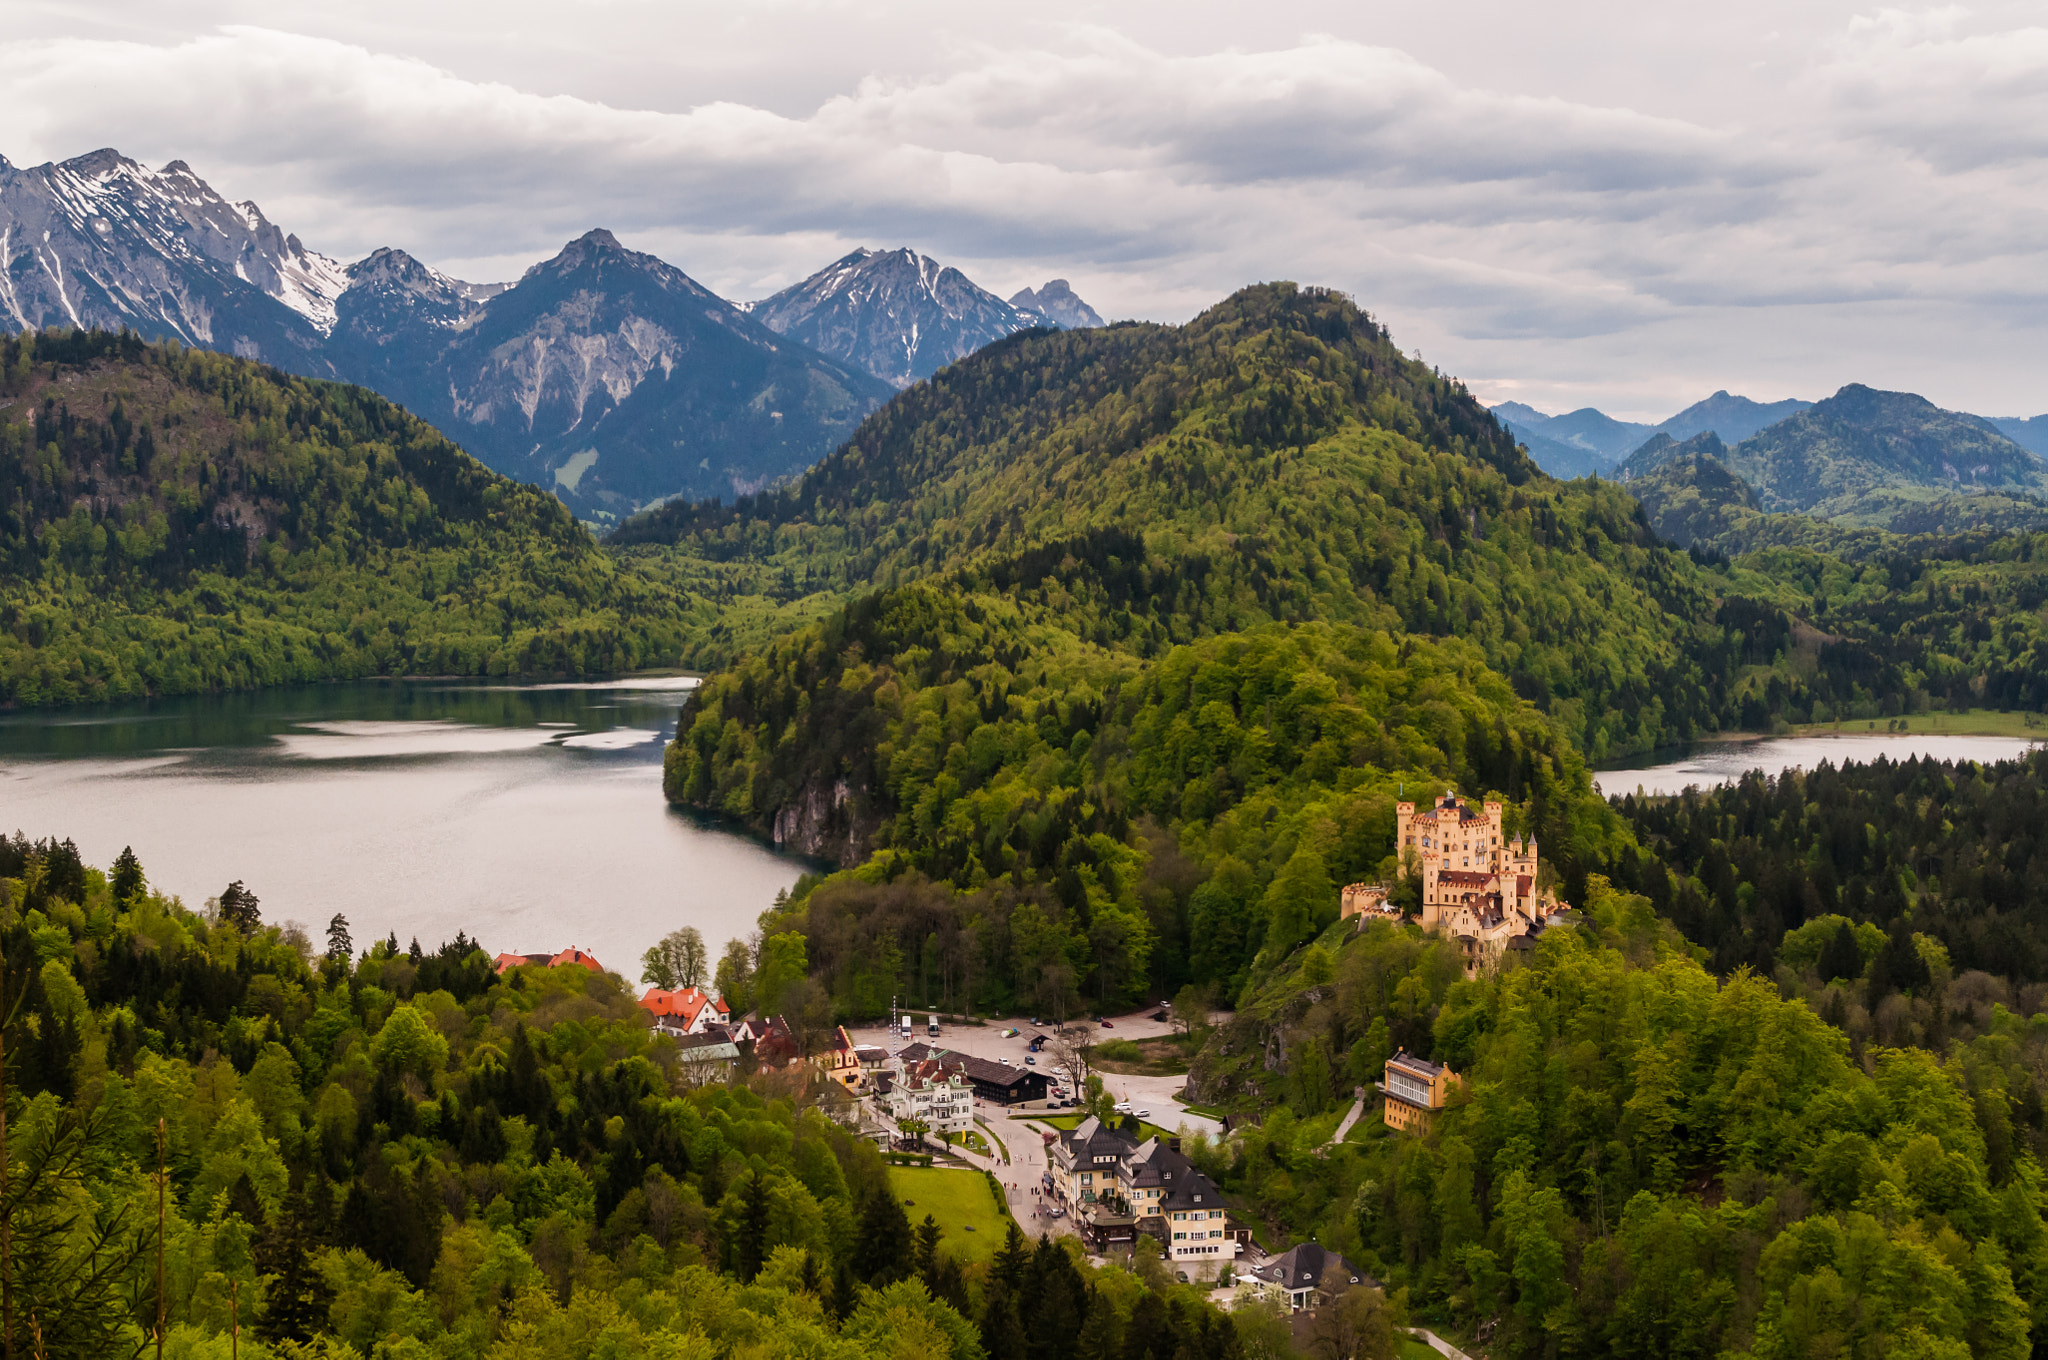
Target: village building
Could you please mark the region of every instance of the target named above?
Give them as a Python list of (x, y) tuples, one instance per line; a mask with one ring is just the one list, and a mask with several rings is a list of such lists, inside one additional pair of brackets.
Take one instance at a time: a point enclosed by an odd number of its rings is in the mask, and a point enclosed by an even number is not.
[[(1538, 847), (1534, 837), (1510, 838), (1504, 834), (1504, 804), (1493, 800), (1476, 806), (1447, 790), (1430, 809), (1418, 812), (1414, 803), (1402, 802), (1396, 806), (1396, 848), (1402, 860), (1421, 876), (1420, 926), (1459, 942), (1468, 976), (1496, 966), (1506, 951), (1529, 948), (1540, 933), (1570, 912), (1549, 890), (1539, 887)], [(1360, 883), (1346, 887), (1340, 897), (1340, 917), (1361, 919), (1399, 915), (1389, 904), (1386, 885)]]
[(707, 1034), (713, 1024), (721, 1024), (729, 1020), (729, 1008), (723, 999), (706, 993), (694, 986), (670, 990), (651, 988), (640, 998), (639, 1005), (655, 1018), (655, 1027), (665, 1033), (695, 1035)]
[(826, 1076), (840, 1085), (850, 1093), (859, 1093), (867, 1085), (858, 1050), (843, 1025), (835, 1028), (829, 1043), (811, 1060), (813, 1064)]
[(1147, 1139), (1141, 1144), (1091, 1116), (1074, 1129), (1061, 1134), (1050, 1147), (1048, 1179), (1056, 1196), (1070, 1205), (1079, 1231), (1093, 1250), (1102, 1251), (1134, 1243), (1139, 1232), (1159, 1239), (1168, 1259), (1192, 1277), (1210, 1276), (1241, 1253), (1249, 1232), (1231, 1223), (1228, 1203), (1216, 1185), (1181, 1153), (1177, 1137)]
[(595, 957), (577, 947), (572, 947), (555, 953), (525, 954), (500, 953), (494, 956), (493, 962), (496, 973), (501, 976), (511, 969), (529, 965), (551, 967), (580, 966), (598, 974), (605, 971)]
[(744, 1033), (751, 1040), (753, 1056), (758, 1067), (770, 1069), (782, 1068), (800, 1059), (802, 1050), (796, 1036), (782, 1017), (774, 1016), (747, 1022)]
[(902, 1048), (900, 1056), (909, 1062), (936, 1057), (962, 1066), (978, 1098), (1005, 1105), (1014, 1105), (1045, 1100), (1049, 1083), (1048, 1075), (1031, 1068), (1014, 1066), (1008, 1063), (955, 1053), (923, 1043), (912, 1043)]
[(1377, 1287), (1379, 1283), (1340, 1255), (1312, 1242), (1298, 1244), (1266, 1264), (1244, 1272), (1245, 1286), (1254, 1297), (1276, 1297), (1292, 1311), (1318, 1307), (1352, 1286)]
[(1461, 1078), (1447, 1066), (1411, 1056), (1403, 1050), (1387, 1061), (1379, 1088), (1384, 1097), (1383, 1118), (1388, 1127), (1404, 1133), (1427, 1135), (1437, 1114), (1444, 1109), (1450, 1088), (1461, 1083)]
[(900, 1057), (892, 1061), (879, 1084), (879, 1100), (891, 1120), (916, 1119), (926, 1122), (930, 1134), (945, 1139), (947, 1135), (963, 1134), (973, 1125), (973, 1089), (960, 1064), (932, 1058), (910, 1061)]
[(732, 1076), (741, 1061), (740, 1049), (731, 1041), (712, 1034), (687, 1034), (678, 1037), (676, 1057), (679, 1068), (692, 1083), (700, 1085), (725, 1080)]

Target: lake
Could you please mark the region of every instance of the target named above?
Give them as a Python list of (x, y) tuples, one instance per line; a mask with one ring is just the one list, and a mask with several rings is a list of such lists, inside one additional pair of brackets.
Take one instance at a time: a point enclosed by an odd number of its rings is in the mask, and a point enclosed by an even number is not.
[(715, 956), (727, 939), (751, 931), (759, 914), (810, 865), (667, 806), (661, 795), (661, 755), (694, 680), (679, 678), (543, 685), (461, 681), (371, 681), (0, 716), (0, 827), (74, 839), (87, 862), (105, 868), (131, 844), (154, 885), (197, 908), (236, 879), (258, 895), (266, 922), (299, 921), (318, 942), (335, 912), (347, 916), (358, 950), (389, 933), (432, 949), (464, 929), (491, 951), (536, 952), (578, 945), (633, 981), (644, 949), (674, 927), (696, 925)]
[(1748, 771), (1761, 768), (1770, 775), (1792, 768), (1811, 769), (1824, 760), (1839, 766), (1849, 761), (1868, 762), (1881, 756), (1897, 762), (1914, 756), (1985, 762), (2017, 758), (2037, 743), (2037, 739), (1923, 733), (1814, 735), (1704, 744), (1681, 759), (1645, 768), (1595, 771), (1594, 778), (1602, 793), (1611, 797), (1641, 791), (1656, 794), (1676, 793), (1693, 784), (1705, 788), (1736, 782)]

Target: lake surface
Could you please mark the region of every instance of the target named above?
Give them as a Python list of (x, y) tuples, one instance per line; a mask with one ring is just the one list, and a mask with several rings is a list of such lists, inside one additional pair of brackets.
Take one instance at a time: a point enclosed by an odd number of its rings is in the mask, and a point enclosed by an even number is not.
[(1881, 756), (1898, 762), (1915, 756), (1984, 762), (2012, 759), (2027, 753), (2038, 741), (2022, 738), (1914, 733), (1886, 734), (1866, 733), (1775, 738), (1707, 744), (1681, 759), (1645, 768), (1596, 771), (1593, 778), (1603, 794), (1611, 797), (1641, 791), (1654, 794), (1678, 793), (1689, 786), (1712, 787), (1736, 782), (1748, 771), (1760, 768), (1773, 775), (1792, 768), (1811, 769), (1824, 760), (1839, 766), (1850, 761), (1869, 762)]
[(633, 981), (641, 951), (668, 931), (685, 924), (701, 929), (714, 956), (809, 865), (668, 807), (660, 794), (661, 756), (693, 681), (681, 678), (547, 686), (450, 681), (364, 682), (0, 716), (0, 828), (75, 839), (86, 861), (104, 868), (131, 844), (153, 884), (196, 909), (237, 878), (259, 896), (265, 921), (298, 920), (318, 942), (336, 911), (347, 916), (358, 950), (390, 932), (430, 949), (464, 929), (491, 951), (535, 952), (579, 945)]

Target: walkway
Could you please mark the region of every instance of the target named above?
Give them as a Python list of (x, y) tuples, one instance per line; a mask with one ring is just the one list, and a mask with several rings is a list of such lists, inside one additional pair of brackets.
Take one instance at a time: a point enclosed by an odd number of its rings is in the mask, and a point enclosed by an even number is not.
[(1464, 1352), (1425, 1328), (1410, 1328), (1409, 1332), (1411, 1336), (1424, 1342), (1448, 1360), (1472, 1360)]
[(1367, 1106), (1369, 1088), (1361, 1087), (1353, 1105), (1340, 1123), (1326, 1146), (1333, 1146), (1342, 1142), (1364, 1113)]

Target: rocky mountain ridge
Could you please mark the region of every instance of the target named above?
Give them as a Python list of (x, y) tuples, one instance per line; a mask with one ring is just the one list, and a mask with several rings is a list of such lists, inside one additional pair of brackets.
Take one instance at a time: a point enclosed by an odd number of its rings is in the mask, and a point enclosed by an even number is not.
[[(898, 388), (1005, 334), (1050, 322), (1046, 315), (1001, 301), (954, 270), (905, 250), (878, 257), (851, 293), (813, 286), (803, 307), (745, 308), (727, 301), (663, 260), (626, 249), (606, 230), (591, 231), (511, 284), (464, 282), (398, 249), (382, 248), (349, 266), (309, 249), (266, 219), (253, 202), (229, 203), (179, 160), (155, 171), (109, 149), (22, 170), (0, 157), (0, 330), (123, 329), (266, 362), (296, 374), (358, 382), (432, 420), (497, 470), (549, 488), (582, 514), (604, 520), (673, 497), (729, 497), (761, 489), (816, 463)], [(1069, 318), (1095, 315), (1059, 280), (1041, 289), (1048, 311)]]
[(1023, 289), (1009, 303), (974, 284), (963, 272), (907, 248), (880, 252), (861, 247), (800, 282), (747, 306), (748, 312), (777, 333), (799, 340), (827, 355), (850, 362), (900, 389), (1006, 335), (1041, 325), (1069, 329), (1101, 324), (1101, 319), (1059, 279), (1039, 290)]

